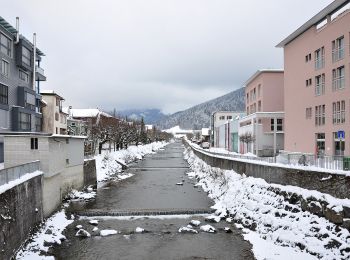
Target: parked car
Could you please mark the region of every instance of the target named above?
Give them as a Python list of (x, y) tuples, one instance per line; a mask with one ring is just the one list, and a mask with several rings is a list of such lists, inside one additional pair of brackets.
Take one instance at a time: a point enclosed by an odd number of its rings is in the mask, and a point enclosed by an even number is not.
[(208, 142), (202, 142), (201, 147), (204, 149), (209, 149), (210, 147), (210, 143)]

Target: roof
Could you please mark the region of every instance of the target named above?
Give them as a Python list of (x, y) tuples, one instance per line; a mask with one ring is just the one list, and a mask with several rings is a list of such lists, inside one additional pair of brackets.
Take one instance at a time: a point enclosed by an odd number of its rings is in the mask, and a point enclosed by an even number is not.
[(113, 117), (107, 113), (104, 112), (97, 108), (95, 109), (70, 109), (66, 107), (62, 109), (64, 110), (67, 114), (69, 110), (69, 116), (73, 117), (74, 118), (86, 118), (97, 117), (98, 115), (102, 115), (108, 117)]
[[(0, 26), (4, 28), (4, 29), (15, 37), (16, 37), (17, 31), (12, 25), (7, 22), (4, 18), (0, 16)], [(20, 35), (20, 38), (25, 41), (33, 47), (33, 45), (27, 38), (22, 35)], [(37, 48), (36, 51), (37, 54), (41, 56), (45, 56), (45, 54)]]
[(47, 95), (53, 95), (58, 97), (62, 100), (64, 100), (64, 98), (58, 94), (53, 90), (42, 90), (41, 89), (40, 94), (44, 96)]
[(255, 79), (259, 76), (264, 73), (284, 73), (284, 70), (282, 69), (262, 69), (257, 71), (244, 83), (244, 87), (245, 86), (249, 84)]
[(324, 20), (327, 16), (332, 14), (336, 12), (338, 10), (343, 7), (350, 2), (349, 0), (336, 0), (334, 1), (305, 23), (295, 31), (277, 45), (276, 47), (284, 47), (306, 31), (310, 28)]

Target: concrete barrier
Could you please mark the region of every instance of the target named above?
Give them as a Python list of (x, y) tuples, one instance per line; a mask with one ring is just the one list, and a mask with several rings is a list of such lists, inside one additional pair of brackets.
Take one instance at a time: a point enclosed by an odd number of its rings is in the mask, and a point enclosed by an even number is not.
[(32, 229), (43, 220), (42, 197), (42, 188), (43, 176), (39, 175), (28, 180), (0, 194), (0, 249), (0, 259), (10, 259), (21, 245), (27, 238)]
[(84, 186), (91, 186), (89, 185), (96, 186), (97, 184), (97, 178), (96, 167), (96, 163), (95, 159), (84, 160)]
[(228, 170), (233, 170), (238, 173), (257, 178), (262, 178), (267, 182), (276, 184), (296, 186), (310, 190), (315, 190), (326, 193), (338, 198), (350, 198), (350, 177), (348, 176), (320, 171), (321, 172), (316, 171), (302, 170), (277, 166), (272, 164), (270, 165), (266, 165), (255, 162), (250, 163), (245, 161), (244, 162), (233, 158), (221, 158), (207, 154), (203, 151), (194, 148), (185, 143), (185, 145), (193, 150), (194, 154), (204, 161), (210, 166)]

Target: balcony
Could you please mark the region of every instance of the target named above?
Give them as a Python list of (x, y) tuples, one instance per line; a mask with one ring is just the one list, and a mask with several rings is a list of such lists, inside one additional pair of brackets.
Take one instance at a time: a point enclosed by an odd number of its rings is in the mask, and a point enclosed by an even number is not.
[(46, 75), (45, 77), (44, 69), (40, 68), (42, 67), (36, 66), (36, 81), (46, 81)]

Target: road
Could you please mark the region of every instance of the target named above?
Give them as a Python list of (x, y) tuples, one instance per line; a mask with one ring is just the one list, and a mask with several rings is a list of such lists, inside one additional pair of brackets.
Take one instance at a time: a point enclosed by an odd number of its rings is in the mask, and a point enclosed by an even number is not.
[[(155, 212), (160, 211), (170, 215), (138, 218), (139, 217), (86, 217), (76, 221), (65, 230), (66, 239), (61, 245), (54, 248), (53, 252), (57, 259), (192, 259), (254, 259), (250, 244), (244, 241), (240, 231), (224, 221), (210, 224), (216, 228), (218, 232), (214, 233), (199, 232), (198, 234), (186, 233), (178, 233), (179, 228), (188, 225), (190, 220), (195, 219), (205, 224), (204, 216), (194, 213), (209, 209), (212, 203), (205, 193), (199, 189), (194, 187), (194, 182), (186, 177), (185, 173), (189, 171), (188, 165), (183, 158), (184, 146), (179, 142), (167, 145), (165, 149), (144, 159), (131, 167), (128, 171), (136, 175), (128, 179), (118, 182), (112, 181), (98, 190), (96, 200), (83, 205), (73, 205), (72, 210), (82, 210), (91, 214), (98, 213), (106, 216), (112, 212), (129, 212), (137, 214)], [(92, 219), (99, 219), (98, 230), (109, 229), (118, 230), (118, 234), (105, 237), (98, 236), (98, 232), (92, 232), (93, 226), (87, 222)], [(75, 226), (80, 224), (92, 234), (91, 238), (82, 239), (75, 236)], [(135, 233), (136, 226), (146, 229), (147, 233)], [(233, 233), (225, 233), (223, 227), (231, 226)], [(175, 185), (181, 181), (184, 185)], [(178, 213), (186, 213), (179, 217)], [(175, 211), (176, 215), (171, 214)]]

